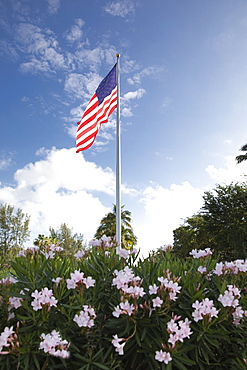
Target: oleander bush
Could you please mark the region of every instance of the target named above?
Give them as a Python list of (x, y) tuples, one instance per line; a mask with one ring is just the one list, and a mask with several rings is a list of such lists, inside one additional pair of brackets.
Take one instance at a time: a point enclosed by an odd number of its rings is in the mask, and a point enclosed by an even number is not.
[(247, 288), (246, 284), (247, 268), (247, 260), (238, 260), (230, 262), (218, 262), (209, 248), (202, 250), (193, 250), (190, 258), (180, 259), (174, 255), (170, 246), (164, 247), (144, 258), (140, 258), (138, 254), (123, 250), (116, 253), (116, 247), (104, 236), (100, 241), (94, 241), (89, 250), (77, 252), (75, 256), (62, 255), (62, 248), (52, 244), (26, 249), (10, 263), (6, 273), (6, 265), (0, 280), (0, 369), (24, 369), (28, 370), (59, 369), (93, 370), (98, 369), (132, 369), (136, 370), (161, 369), (183, 370), (214, 369), (247, 369)]

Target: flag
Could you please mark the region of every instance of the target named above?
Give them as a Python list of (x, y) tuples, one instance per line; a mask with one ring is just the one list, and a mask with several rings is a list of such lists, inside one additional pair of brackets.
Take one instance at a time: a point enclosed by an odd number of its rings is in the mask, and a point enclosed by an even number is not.
[(80, 122), (78, 122), (78, 126), (76, 138), (76, 153), (88, 149), (94, 142), (99, 131), (102, 123), (108, 122), (108, 118), (117, 106), (117, 78), (116, 73), (117, 65), (115, 65), (106, 77), (102, 81), (93, 95), (89, 102)]

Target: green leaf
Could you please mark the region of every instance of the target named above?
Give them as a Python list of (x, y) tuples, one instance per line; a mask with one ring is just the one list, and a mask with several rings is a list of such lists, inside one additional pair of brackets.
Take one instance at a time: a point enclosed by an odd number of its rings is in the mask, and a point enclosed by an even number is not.
[(109, 370), (109, 367), (106, 366), (97, 362), (93, 362), (93, 364), (99, 367), (100, 369)]

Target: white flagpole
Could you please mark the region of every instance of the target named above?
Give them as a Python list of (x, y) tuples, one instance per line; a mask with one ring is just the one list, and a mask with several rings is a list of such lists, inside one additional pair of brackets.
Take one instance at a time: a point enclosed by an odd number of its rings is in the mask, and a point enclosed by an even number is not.
[(117, 60), (116, 73), (117, 71), (117, 118), (116, 141), (116, 234), (117, 250), (118, 252), (121, 248), (121, 152), (120, 129), (120, 69), (119, 62), (120, 54), (116, 54)]

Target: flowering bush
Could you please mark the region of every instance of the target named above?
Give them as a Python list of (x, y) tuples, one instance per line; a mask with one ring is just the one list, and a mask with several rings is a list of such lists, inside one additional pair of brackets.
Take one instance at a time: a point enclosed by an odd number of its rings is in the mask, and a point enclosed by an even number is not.
[(90, 250), (77, 252), (75, 256), (61, 256), (59, 246), (29, 248), (12, 261), (8, 275), (0, 278), (0, 369), (30, 369), (34, 370), (53, 369), (120, 369), (146, 370), (151, 369), (185, 370), (190, 369), (246, 369), (247, 359), (247, 289), (246, 285), (247, 261), (242, 260), (218, 263), (213, 257), (211, 250), (193, 250), (190, 257), (186, 260), (177, 259), (173, 254), (171, 246), (163, 247), (159, 250), (150, 254), (148, 258), (140, 258), (134, 253), (127, 251), (116, 253), (114, 243), (104, 236), (101, 241), (92, 241)]

